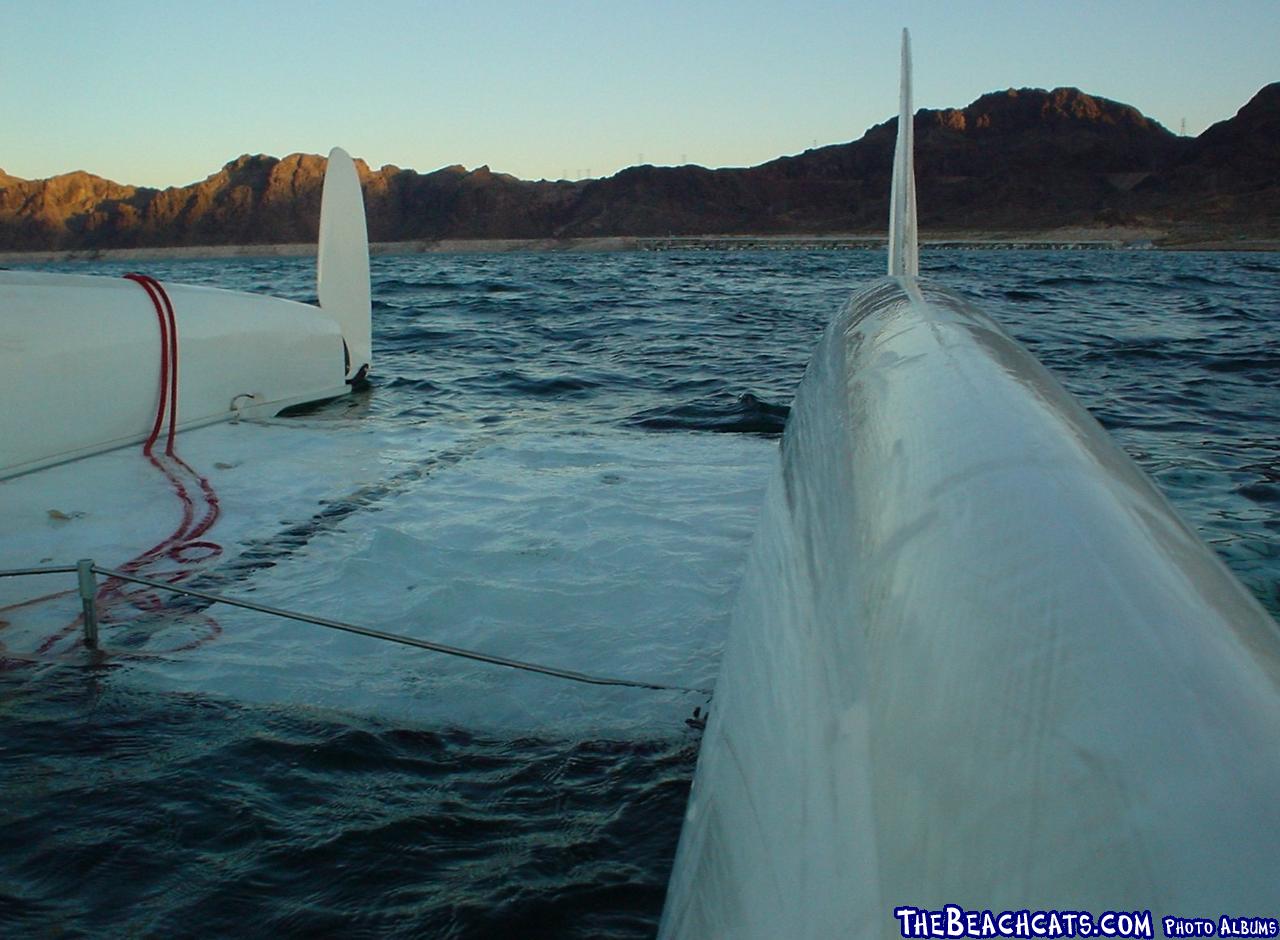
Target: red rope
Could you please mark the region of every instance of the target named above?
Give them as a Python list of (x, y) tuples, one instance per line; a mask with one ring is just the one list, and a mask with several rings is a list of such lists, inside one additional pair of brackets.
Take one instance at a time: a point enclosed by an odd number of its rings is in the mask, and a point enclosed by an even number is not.
[[(159, 323), (160, 337), (160, 371), (159, 398), (155, 420), (151, 432), (143, 446), (143, 454), (150, 457), (154, 443), (159, 435), (167, 409), (167, 398), (169, 387), (169, 366), (171, 354), (170, 339), (170, 324), (174, 325), (172, 332), (176, 335), (176, 323), (172, 314), (172, 307), (163, 308), (156, 291), (164, 292), (159, 282), (146, 275), (131, 273), (124, 278), (137, 282), (146, 291), (155, 309)], [(171, 355), (176, 359), (176, 343)], [(176, 382), (174, 396), (176, 400)]]
[(152, 284), (164, 302), (165, 312), (169, 325), (170, 394), (169, 426), (165, 454), (176, 459), (174, 449), (174, 440), (176, 431), (178, 398), (177, 394), (179, 362), (177, 340), (177, 330), (175, 312), (170, 298), (158, 281), (152, 278)]
[[(223, 548), (217, 543), (199, 540), (216, 522), (220, 515), (220, 503), (210, 481), (175, 454), (174, 443), (177, 423), (178, 349), (176, 317), (172, 302), (160, 282), (146, 275), (128, 274), (128, 278), (142, 285), (151, 300), (160, 323), (161, 343), (160, 391), (156, 419), (143, 451), (155, 467), (165, 474), (182, 505), (182, 521), (169, 537), (119, 567), (126, 572), (134, 574), (157, 559), (167, 558), (180, 564), (193, 562), (183, 555), (195, 548), (206, 553), (194, 561), (207, 561), (221, 554)], [(202, 518), (196, 523), (196, 501), (183, 478), (183, 474), (198, 486), (205, 506)], [(155, 456), (153, 449), (165, 420), (167, 410), (168, 426), (164, 459)], [(115, 597), (122, 594), (122, 582), (108, 581), (98, 597)], [(166, 576), (156, 575), (174, 583), (189, 578), (193, 570), (183, 569)], [(152, 594), (146, 607), (153, 609), (163, 604)]]
[[(150, 572), (150, 576), (176, 584), (195, 574), (193, 566), (214, 559), (222, 553), (221, 545), (200, 538), (216, 523), (221, 513), (217, 495), (207, 478), (197, 472), (175, 453), (175, 440), (177, 421), (179, 355), (176, 318), (173, 303), (160, 282), (148, 275), (130, 274), (128, 278), (142, 286), (151, 300), (160, 326), (161, 352), (160, 386), (156, 418), (142, 453), (165, 475), (182, 504), (182, 518), (176, 530), (167, 538), (119, 567), (124, 571), (137, 574), (163, 559), (178, 563), (178, 571)], [(109, 622), (118, 619), (110, 609), (125, 600), (138, 611), (152, 612), (164, 609), (163, 599), (148, 588), (125, 591), (123, 582), (110, 578), (99, 591), (98, 602), (106, 610), (103, 619)], [(196, 648), (221, 633), (221, 627), (207, 614), (198, 618), (207, 626), (207, 633), (169, 651), (174, 652)], [(158, 457), (152, 452), (167, 416), (168, 427), (163, 455)], [(196, 483), (205, 511), (196, 522), (197, 505), (187, 481)], [(191, 552), (203, 553), (193, 558)]]
[[(176, 317), (173, 303), (159, 281), (147, 275), (132, 273), (124, 276), (144, 288), (155, 310), (160, 331), (160, 366), (158, 404), (154, 421), (143, 446), (143, 454), (167, 478), (182, 506), (182, 519), (173, 534), (120, 566), (121, 571), (136, 574), (165, 559), (179, 564), (177, 571), (148, 572), (151, 577), (177, 584), (194, 575), (196, 566), (220, 556), (223, 549), (218, 543), (201, 539), (220, 517), (219, 499), (209, 480), (175, 454), (178, 392), (178, 343)], [(120, 622), (114, 609), (125, 603), (144, 613), (163, 610), (164, 600), (149, 588), (125, 591), (125, 582), (109, 578), (98, 591), (97, 603), (102, 622)], [(188, 615), (205, 627), (189, 641), (167, 650), (171, 653), (194, 649), (221, 634), (221, 626), (208, 614)], [(47, 654), (82, 625), (82, 616), (47, 637), (36, 650), (37, 655)], [(7, 611), (73, 593), (65, 591), (2, 608)], [(168, 426), (163, 454), (157, 456), (153, 450), (167, 421)], [(187, 482), (195, 483), (205, 509), (197, 522), (197, 500)], [(0, 669), (20, 661), (0, 659)]]

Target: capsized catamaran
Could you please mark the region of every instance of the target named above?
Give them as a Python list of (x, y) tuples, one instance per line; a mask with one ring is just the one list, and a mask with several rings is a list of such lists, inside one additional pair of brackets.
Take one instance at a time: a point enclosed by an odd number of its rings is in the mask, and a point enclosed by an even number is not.
[(1222, 912), (1274, 916), (1280, 879), (1280, 628), (1103, 429), (1024, 348), (968, 301), (917, 275), (909, 44), (904, 30), (899, 132), (893, 184), (888, 277), (859, 290), (828, 325), (797, 392), (735, 610), (670, 883), (660, 934), (669, 938), (901, 937), (895, 908), (940, 909), (1135, 911), (1216, 918)]
[(364, 378), (371, 362), (371, 312), (367, 234), (360, 184), (351, 157), (337, 147), (329, 155), (322, 199), (318, 267), (318, 307), (278, 298), (194, 286), (163, 284), (144, 276), (121, 278), (0, 270), (0, 382), (5, 406), (0, 411), (0, 479), (149, 439), (164, 423), (179, 431), (239, 416), (269, 417), (290, 406), (338, 397)]

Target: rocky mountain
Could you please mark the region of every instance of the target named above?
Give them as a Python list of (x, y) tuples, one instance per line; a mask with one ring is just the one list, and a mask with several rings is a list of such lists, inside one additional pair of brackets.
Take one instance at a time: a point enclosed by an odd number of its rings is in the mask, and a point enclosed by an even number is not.
[(1186, 147), (1175, 166), (1138, 186), (1138, 194), (1157, 215), (1190, 226), (1203, 226), (1244, 233), (1258, 232), (1274, 239), (1280, 231), (1280, 82), (1263, 87), (1233, 118), (1212, 125)]
[[(921, 110), (914, 116), (921, 224), (930, 231), (1010, 231), (1116, 224), (1196, 227), (1274, 237), (1280, 236), (1280, 87), (1279, 82), (1263, 89), (1234, 116), (1193, 139), (1176, 136), (1132, 107), (1068, 88), (1011, 90), (984, 95), (963, 109)], [(525, 181), (481, 167), (471, 172), (457, 165), (424, 174), (393, 166), (373, 170), (359, 162), (372, 240), (389, 241), (453, 238), (529, 238), (855, 232), (876, 233), (884, 227), (896, 122), (887, 120), (853, 142), (819, 148), (749, 168), (632, 167), (606, 179), (577, 182)], [(123, 186), (80, 171), (44, 180), (20, 180), (0, 172), (0, 250), (61, 249), (307, 242), (316, 237), (324, 159), (297, 153), (285, 158), (243, 155), (200, 183), (161, 190)]]

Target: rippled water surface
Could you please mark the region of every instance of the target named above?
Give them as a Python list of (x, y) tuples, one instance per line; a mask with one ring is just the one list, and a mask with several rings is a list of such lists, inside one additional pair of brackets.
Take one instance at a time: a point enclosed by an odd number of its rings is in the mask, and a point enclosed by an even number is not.
[[(292, 419), (299, 427), (231, 428), (190, 441), (248, 508), (230, 524), (226, 555), (202, 575), (210, 586), (402, 630), (455, 628), (448, 640), (594, 671), (697, 685), (710, 681), (769, 460), (814, 341), (852, 287), (882, 271), (882, 253), (842, 251), (388, 256), (373, 259), (376, 375), (368, 392)], [(577, 687), (322, 638), (222, 613), (219, 640), (184, 654), (91, 664), (69, 647), (51, 659), (16, 658), (0, 669), (0, 935), (648, 936), (655, 931), (699, 739), (685, 720), (705, 697)], [(1269, 254), (926, 251), (924, 273), (972, 298), (1038, 355), (1115, 435), (1274, 616), (1280, 608), (1280, 257)], [(314, 300), (310, 261), (241, 259), (147, 264), (161, 278)], [(123, 651), (152, 651), (163, 624), (109, 637)], [(250, 480), (289, 491), (278, 503), (252, 503)], [(60, 266), (81, 273), (123, 274), (129, 266), (101, 263)]]

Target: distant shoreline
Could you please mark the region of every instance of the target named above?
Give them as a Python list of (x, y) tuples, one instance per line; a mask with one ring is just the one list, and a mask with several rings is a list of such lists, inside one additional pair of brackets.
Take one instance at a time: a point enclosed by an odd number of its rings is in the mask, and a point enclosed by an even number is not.
[[(445, 239), (370, 243), (372, 255), (531, 252), (601, 252), (651, 250), (876, 250), (884, 247), (885, 235), (871, 233), (805, 235), (722, 235), (654, 237), (624, 236), (585, 238), (496, 239)], [(1187, 251), (1280, 251), (1280, 239), (1170, 238), (1168, 232), (1142, 229), (1094, 229), (1082, 228), (1032, 232), (953, 232), (921, 237), (922, 247), (964, 250), (985, 249), (1041, 250), (1046, 249), (1143, 249)], [(84, 261), (124, 261), (313, 256), (317, 250), (314, 243), (150, 247), (0, 252), (0, 265)]]

